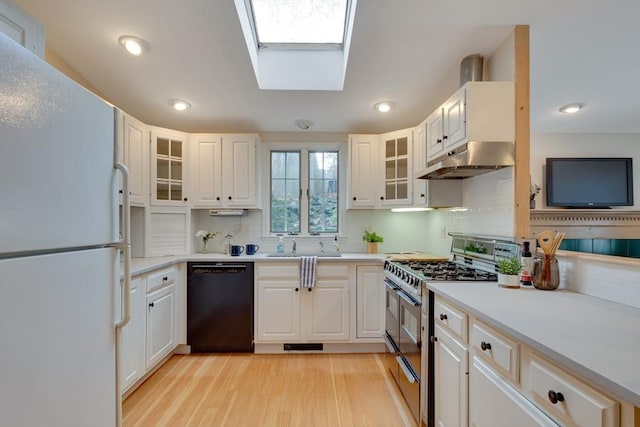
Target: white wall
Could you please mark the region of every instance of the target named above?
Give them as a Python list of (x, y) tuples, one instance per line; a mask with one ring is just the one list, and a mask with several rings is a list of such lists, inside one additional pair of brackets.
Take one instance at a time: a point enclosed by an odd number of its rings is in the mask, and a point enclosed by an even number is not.
[(546, 208), (544, 168), (547, 157), (633, 157), (634, 207), (618, 207), (614, 209), (627, 210), (637, 210), (640, 206), (640, 134), (531, 134), (531, 175), (532, 181), (541, 187), (541, 192), (536, 198), (536, 208)]
[[(379, 245), (379, 253), (392, 252), (426, 250), (430, 236), (428, 212), (393, 213), (388, 210), (349, 210), (344, 213), (344, 221), (339, 239), (340, 251), (345, 252), (366, 253), (366, 243), (361, 240), (364, 229), (375, 231), (384, 237), (385, 241)], [(192, 236), (200, 229), (222, 232), (209, 243), (209, 251), (214, 252), (223, 252), (223, 238), (227, 233), (233, 235), (236, 244), (258, 243), (262, 252), (275, 252), (278, 241), (277, 237), (263, 235), (262, 224), (262, 211), (250, 211), (249, 215), (244, 217), (210, 217), (207, 210), (192, 210)], [(333, 250), (333, 235), (304, 237), (295, 235), (298, 252), (319, 251), (319, 241), (323, 242), (327, 251)], [(198, 252), (201, 248), (200, 241), (192, 237), (192, 252)], [(285, 246), (289, 251), (292, 237), (285, 236)], [(448, 254), (448, 248), (444, 254)]]

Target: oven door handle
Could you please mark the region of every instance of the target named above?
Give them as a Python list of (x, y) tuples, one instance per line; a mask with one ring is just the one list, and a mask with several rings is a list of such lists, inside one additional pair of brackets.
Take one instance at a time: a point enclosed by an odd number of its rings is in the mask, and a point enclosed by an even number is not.
[(404, 300), (411, 305), (415, 307), (420, 307), (421, 305), (422, 304), (411, 297), (406, 293), (404, 291), (400, 290), (398, 293), (399, 296)]
[(400, 289), (400, 287), (390, 280), (386, 278), (384, 280), (386, 287), (392, 290), (396, 290)]
[(410, 383), (412, 384), (417, 382), (416, 378), (401, 356), (396, 356), (396, 360), (401, 369), (409, 382)]
[(388, 350), (393, 353), (398, 353), (399, 351), (397, 348), (397, 347), (393, 342), (391, 338), (386, 335), (388, 334), (385, 334), (382, 336), (384, 340)]

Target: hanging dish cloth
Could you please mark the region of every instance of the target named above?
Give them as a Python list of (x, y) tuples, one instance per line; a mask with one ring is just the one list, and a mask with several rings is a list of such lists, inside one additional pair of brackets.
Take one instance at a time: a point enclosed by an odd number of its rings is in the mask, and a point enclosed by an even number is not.
[(300, 274), (301, 280), (301, 287), (306, 288), (310, 288), (314, 287), (316, 283), (317, 256), (301, 256), (301, 270)]

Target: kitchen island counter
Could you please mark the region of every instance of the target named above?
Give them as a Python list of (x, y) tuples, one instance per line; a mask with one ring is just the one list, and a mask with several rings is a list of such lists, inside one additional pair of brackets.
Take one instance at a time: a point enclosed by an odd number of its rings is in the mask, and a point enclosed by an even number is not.
[(529, 287), (510, 289), (498, 287), (495, 283), (439, 283), (431, 282), (426, 286), (435, 293), (447, 299), (480, 320), (510, 335), (546, 357), (621, 399), (640, 408), (640, 309), (565, 290), (544, 291)]

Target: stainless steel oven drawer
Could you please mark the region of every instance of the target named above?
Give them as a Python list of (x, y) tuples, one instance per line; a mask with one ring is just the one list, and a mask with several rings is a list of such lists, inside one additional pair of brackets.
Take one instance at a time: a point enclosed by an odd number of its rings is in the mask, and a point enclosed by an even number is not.
[(414, 372), (409, 368), (408, 363), (402, 356), (397, 356), (396, 361), (399, 373), (397, 381), (402, 393), (415, 420), (419, 423), (420, 409), (420, 380), (416, 376)]

